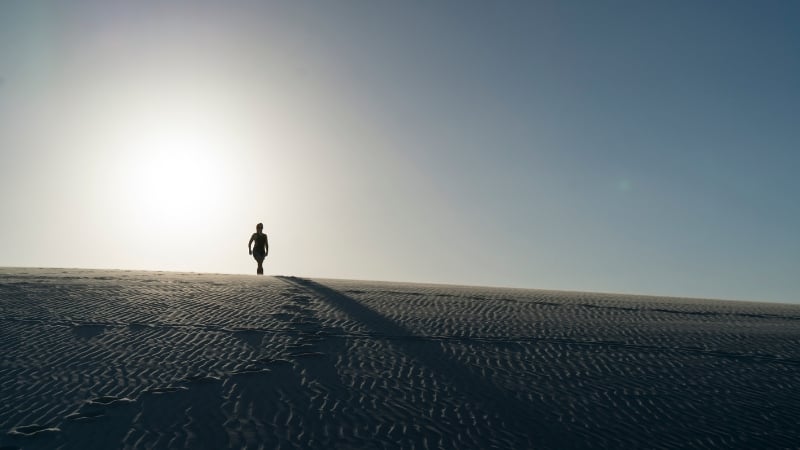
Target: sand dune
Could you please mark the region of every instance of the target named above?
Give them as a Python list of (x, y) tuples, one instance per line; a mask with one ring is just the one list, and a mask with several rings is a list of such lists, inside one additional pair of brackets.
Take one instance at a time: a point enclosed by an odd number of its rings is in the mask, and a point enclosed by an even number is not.
[(642, 296), (294, 278), (148, 272), (0, 268), (0, 448), (614, 448), (684, 448), (689, 447), (800, 448), (800, 306)]

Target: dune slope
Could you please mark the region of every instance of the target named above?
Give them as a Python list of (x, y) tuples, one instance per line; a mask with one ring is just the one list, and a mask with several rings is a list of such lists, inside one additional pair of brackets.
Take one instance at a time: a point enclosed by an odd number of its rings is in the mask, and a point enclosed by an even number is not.
[(421, 448), (796, 447), (800, 436), (800, 306), (606, 294), (251, 276), (59, 269), (0, 269), (0, 448), (295, 448)]

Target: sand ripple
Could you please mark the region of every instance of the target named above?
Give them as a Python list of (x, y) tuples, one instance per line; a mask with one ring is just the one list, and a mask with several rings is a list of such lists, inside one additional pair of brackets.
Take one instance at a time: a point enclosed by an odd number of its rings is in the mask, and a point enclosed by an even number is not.
[(797, 447), (800, 436), (800, 307), (789, 305), (566, 292), (221, 275), (40, 269), (1, 269), (0, 274), (0, 448), (576, 448)]

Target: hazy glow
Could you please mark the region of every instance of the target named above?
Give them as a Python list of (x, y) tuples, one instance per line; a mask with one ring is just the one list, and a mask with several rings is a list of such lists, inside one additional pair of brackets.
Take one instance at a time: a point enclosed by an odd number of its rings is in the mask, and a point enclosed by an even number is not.
[(793, 58), (800, 35), (798, 2), (737, 3), (721, 8), (712, 2), (480, 2), (446, 0), (434, 2), (185, 2), (40, 1), (0, 3), (0, 209), (0, 265), (175, 270), (252, 273), (256, 267), (245, 246), (256, 222), (263, 222), (271, 241), (267, 272), (302, 276), (392, 280), (757, 299), (794, 300), (800, 290), (796, 269), (800, 264), (800, 193), (797, 118), (800, 60)]
[(226, 171), (225, 153), (219, 150), (219, 144), (226, 141), (224, 129), (218, 125), (220, 121), (206, 120), (188, 111), (169, 111), (154, 105), (153, 109), (141, 117), (122, 121), (131, 125), (130, 130), (122, 130), (120, 139), (124, 154), (125, 170), (120, 182), (127, 190), (126, 199), (131, 208), (137, 211), (139, 216), (157, 218), (160, 227), (171, 229), (182, 229), (198, 221), (206, 222), (210, 215), (207, 205), (218, 205), (223, 198), (229, 198), (232, 194), (225, 189), (232, 184), (231, 174)]

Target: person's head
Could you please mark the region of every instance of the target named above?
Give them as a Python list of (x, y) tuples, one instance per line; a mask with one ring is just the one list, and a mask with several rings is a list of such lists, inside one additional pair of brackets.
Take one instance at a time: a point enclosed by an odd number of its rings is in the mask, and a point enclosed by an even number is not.
[(263, 224), (262, 223), (258, 223), (256, 226), (257, 232), (261, 232), (263, 228)]

